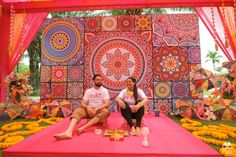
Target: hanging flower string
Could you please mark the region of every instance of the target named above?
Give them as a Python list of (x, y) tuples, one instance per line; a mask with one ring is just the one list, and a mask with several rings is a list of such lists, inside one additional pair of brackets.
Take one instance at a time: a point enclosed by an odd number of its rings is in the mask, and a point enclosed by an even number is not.
[(234, 7), (234, 20), (235, 28), (234, 29), (236, 34), (236, 0), (234, 0), (233, 9)]
[(223, 20), (222, 20), (224, 31), (225, 43), (225, 47), (228, 48), (229, 44), (228, 45), (227, 33), (226, 26), (227, 28), (226, 24), (226, 20), (224, 19), (226, 19), (226, 15), (225, 8), (224, 0), (222, 0), (222, 8)]
[(9, 40), (9, 45), (8, 49), (11, 54), (13, 51), (13, 47), (14, 43), (13, 39), (14, 35), (14, 25), (15, 13), (15, 9), (14, 11), (13, 5), (11, 5), (10, 14), (10, 25)]
[(214, 35), (215, 46), (215, 50), (218, 51), (218, 47), (216, 39), (216, 29), (215, 20), (214, 9), (212, 6), (211, 9), (212, 22)]
[[(24, 140), (24, 136), (31, 135), (36, 133), (49, 126), (41, 126), (40, 123), (45, 123), (49, 125), (51, 125), (61, 120), (62, 120), (62, 118), (52, 117), (54, 118), (44, 119), (39, 119), (38, 121), (24, 122), (15, 122), (3, 125), (1, 128), (0, 133), (0, 149), (4, 149), (17, 143), (23, 140)], [(25, 124), (26, 131), (21, 131), (22, 127), (23, 129)]]
[(20, 44), (20, 54), (19, 52), (20, 57), (24, 54), (23, 49), (24, 43), (26, 36), (26, 28), (25, 23), (27, 16), (25, 12), (24, 11), (23, 16), (24, 18), (22, 27), (22, 31), (21, 35), (22, 33), (22, 37), (20, 41), (20, 42), (19, 46)]
[[(221, 147), (226, 141), (229, 137), (236, 139), (236, 128), (234, 127), (222, 124), (218, 125), (220, 126), (214, 125), (202, 125), (202, 123), (197, 121), (192, 120), (188, 118), (182, 118), (180, 121), (183, 128), (187, 129), (187, 130), (192, 132), (192, 134), (201, 140), (206, 143), (215, 145), (219, 147)], [(236, 144), (232, 142), (232, 146), (235, 150), (236, 148)], [(203, 137), (201, 136), (211, 136), (214, 138), (209, 138)], [(236, 154), (232, 154), (235, 156), (236, 156)]]

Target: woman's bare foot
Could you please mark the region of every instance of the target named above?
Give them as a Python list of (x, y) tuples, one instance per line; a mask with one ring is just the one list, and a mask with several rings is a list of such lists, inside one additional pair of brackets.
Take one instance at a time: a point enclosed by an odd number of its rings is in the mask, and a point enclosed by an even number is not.
[(134, 126), (132, 126), (130, 133), (133, 137), (134, 136), (136, 135), (136, 131)]
[(136, 134), (137, 136), (141, 136), (142, 132), (141, 134), (141, 130), (140, 127), (136, 127)]
[(53, 135), (53, 137), (59, 140), (62, 139), (71, 139), (72, 137), (72, 133), (64, 132), (61, 133)]

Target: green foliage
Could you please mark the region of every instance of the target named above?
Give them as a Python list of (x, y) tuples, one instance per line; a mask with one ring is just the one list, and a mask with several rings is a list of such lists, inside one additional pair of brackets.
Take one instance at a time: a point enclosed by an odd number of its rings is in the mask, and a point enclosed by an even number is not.
[(208, 55), (207, 53), (206, 58), (208, 60), (204, 61), (207, 62), (211, 61), (213, 65), (214, 70), (216, 70), (215, 65), (216, 63), (220, 63), (220, 59), (224, 56), (222, 56), (216, 51), (208, 51)]
[(111, 11), (103, 10), (98, 10), (96, 11), (79, 11), (63, 12), (53, 12), (49, 13), (52, 15), (52, 18), (60, 18), (73, 17), (77, 17), (92, 16), (107, 16), (111, 15)]
[(167, 10), (163, 8), (145, 8), (147, 9), (143, 9), (143, 12), (146, 14), (162, 14), (167, 13)]
[(25, 72), (29, 71), (29, 66), (24, 64), (25, 63), (18, 63), (16, 67), (14, 69), (15, 72)]

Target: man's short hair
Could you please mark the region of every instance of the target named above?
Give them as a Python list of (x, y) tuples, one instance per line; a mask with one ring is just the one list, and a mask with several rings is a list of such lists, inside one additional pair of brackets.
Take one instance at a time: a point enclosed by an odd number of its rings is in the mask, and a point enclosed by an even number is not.
[(93, 79), (92, 77), (93, 81), (97, 78), (95, 77), (101, 77), (101, 75), (99, 74), (94, 74)]

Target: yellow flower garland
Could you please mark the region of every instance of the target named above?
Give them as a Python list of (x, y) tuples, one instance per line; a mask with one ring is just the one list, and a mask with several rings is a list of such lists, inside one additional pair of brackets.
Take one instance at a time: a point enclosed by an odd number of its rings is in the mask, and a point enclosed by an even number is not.
[[(223, 141), (227, 139), (228, 139), (229, 136), (235, 139), (236, 139), (236, 128), (222, 124), (218, 125), (220, 126), (214, 125), (206, 125), (202, 126), (202, 123), (186, 118), (182, 118), (180, 121), (183, 128), (188, 129), (186, 130), (192, 131), (192, 134), (203, 141), (209, 144), (213, 144), (220, 147), (227, 141)], [(236, 156), (236, 151), (234, 151), (236, 148), (236, 144), (231, 142), (233, 149), (232, 153), (233, 152), (230, 156)], [(214, 138), (209, 138), (201, 137), (202, 135), (206, 135), (214, 137)], [(221, 154), (226, 155), (224, 152), (225, 151), (220, 151)], [(217, 139), (214, 139), (215, 137)]]
[[(51, 125), (61, 120), (62, 120), (62, 118), (58, 118), (54, 117), (55, 118), (41, 119), (37, 120), (39, 121), (27, 122), (15, 122), (3, 125), (1, 128), (0, 133), (0, 149), (4, 149), (17, 143), (23, 140), (24, 140), (24, 136), (34, 134), (49, 126), (40, 126), (40, 123), (45, 123), (49, 125)], [(19, 131), (19, 130), (23, 128), (24, 125), (27, 125), (24, 127), (28, 130), (26, 131)], [(16, 131), (17, 129), (18, 131)]]
[(0, 131), (0, 136), (4, 134), (4, 131)]
[(6, 132), (9, 132), (22, 129), (23, 127), (23, 125), (21, 123), (17, 122), (13, 122), (13, 123), (6, 124), (1, 127), (1, 131), (2, 130)]

